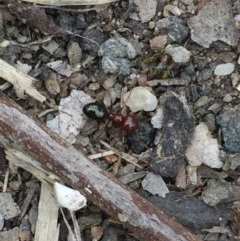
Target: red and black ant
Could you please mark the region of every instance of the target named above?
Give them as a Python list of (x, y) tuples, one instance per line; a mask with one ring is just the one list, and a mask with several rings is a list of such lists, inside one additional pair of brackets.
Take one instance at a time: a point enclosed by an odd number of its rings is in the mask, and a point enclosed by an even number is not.
[(88, 104), (83, 107), (83, 111), (86, 116), (95, 120), (99, 121), (103, 120), (108, 117), (114, 124), (118, 126), (127, 133), (129, 134), (134, 132), (137, 128), (139, 123), (139, 119), (136, 115), (132, 114), (128, 114), (126, 115), (109, 113), (106, 107), (102, 104), (98, 102), (94, 102)]

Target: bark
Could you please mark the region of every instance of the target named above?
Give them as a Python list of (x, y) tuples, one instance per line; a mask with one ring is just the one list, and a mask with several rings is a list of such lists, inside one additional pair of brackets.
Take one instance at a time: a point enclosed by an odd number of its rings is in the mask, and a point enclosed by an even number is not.
[(6, 96), (0, 93), (0, 143), (3, 147), (18, 150), (36, 160), (41, 167), (61, 178), (63, 182), (78, 190), (87, 197), (87, 199), (102, 209), (113, 218), (118, 220), (141, 239), (152, 241), (199, 241), (201, 240), (189, 232), (174, 220), (167, 216), (160, 210), (151, 204), (120, 182), (113, 176), (109, 173), (102, 170), (97, 166), (80, 151), (75, 149), (38, 121), (28, 116), (24, 110)]

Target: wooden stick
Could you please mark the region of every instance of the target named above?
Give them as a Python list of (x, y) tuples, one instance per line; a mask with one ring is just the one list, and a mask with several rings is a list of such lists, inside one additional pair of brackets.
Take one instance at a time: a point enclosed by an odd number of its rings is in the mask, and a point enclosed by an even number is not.
[(152, 241), (199, 241), (201, 240), (189, 232), (174, 220), (165, 215), (161, 210), (151, 204), (120, 182), (114, 176), (98, 167), (80, 151), (71, 146), (38, 121), (29, 117), (23, 109), (7, 97), (0, 93), (0, 144), (6, 148), (12, 148), (36, 160), (35, 164), (60, 177), (62, 181), (81, 192), (89, 200), (109, 214), (113, 218), (118, 220), (126, 227), (141, 239)]
[(7, 63), (7, 62), (0, 58), (0, 77), (6, 80), (12, 84), (14, 85), (16, 91), (19, 92), (25, 93), (32, 97), (41, 102), (44, 102), (46, 99), (46, 97), (44, 96), (38, 91), (36, 89), (33, 85), (33, 84), (36, 80), (32, 77), (19, 71), (14, 67)]
[(57, 6), (61, 6), (66, 5), (64, 6), (77, 5), (92, 5), (107, 4), (109, 3), (119, 1), (117, 0), (24, 0), (22, 1), (29, 2), (36, 4), (51, 5)]

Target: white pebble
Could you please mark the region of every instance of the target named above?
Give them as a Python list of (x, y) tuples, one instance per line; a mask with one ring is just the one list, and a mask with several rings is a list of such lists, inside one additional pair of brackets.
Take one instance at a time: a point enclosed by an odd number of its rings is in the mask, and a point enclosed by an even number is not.
[(164, 9), (163, 13), (164, 17), (170, 17), (171, 15), (172, 14), (176, 16), (180, 16), (181, 14), (181, 10), (176, 6), (172, 5), (168, 4), (170, 5), (166, 5), (164, 8)]
[(230, 94), (226, 94), (223, 99), (224, 102), (228, 103), (232, 101), (232, 96)]
[(151, 119), (151, 124), (152, 124), (154, 128), (160, 129), (162, 128), (163, 116), (163, 110), (162, 108), (158, 108), (156, 112), (152, 118)]
[(185, 48), (181, 46), (175, 47), (173, 45), (169, 45), (165, 48), (165, 52), (171, 56), (174, 62), (179, 63), (187, 63), (189, 61), (191, 54), (192, 53)]
[(9, 46), (10, 42), (11, 41), (5, 40), (4, 40), (0, 43), (0, 47), (5, 48), (8, 46)]
[(100, 88), (100, 84), (96, 82), (97, 83), (93, 83), (89, 84), (89, 89), (94, 91), (99, 89)]
[(123, 98), (126, 104), (130, 109), (133, 112), (142, 111), (140, 110), (149, 111), (153, 111), (157, 106), (158, 101), (155, 95), (154, 95), (145, 87), (140, 86), (133, 88), (133, 89), (125, 94)]
[(103, 102), (106, 107), (108, 107), (112, 106), (116, 99), (117, 98), (115, 89), (113, 88), (109, 88), (109, 89), (105, 91), (104, 96)]
[(196, 185), (198, 180), (197, 176), (198, 178), (197, 171), (197, 167), (194, 167), (190, 165), (188, 165), (187, 168), (186, 168), (189, 180), (192, 185)]
[(240, 90), (240, 83), (236, 88), (239, 92)]
[(191, 145), (187, 148), (186, 155), (188, 162), (191, 166), (198, 166), (202, 164), (202, 163), (210, 167), (215, 168), (220, 168), (222, 167), (222, 163), (219, 159), (219, 150), (217, 140), (211, 137), (211, 135), (207, 127), (204, 123), (200, 123), (195, 129), (193, 138), (191, 142)]
[(235, 16), (234, 19), (236, 22), (238, 22), (236, 21), (240, 22), (240, 14), (239, 14)]
[(215, 76), (216, 75), (221, 75), (219, 76), (223, 75), (221, 76), (229, 75), (233, 72), (235, 67), (234, 64), (230, 63), (225, 63), (227, 64), (221, 64), (217, 65), (214, 71)]
[(81, 195), (79, 191), (72, 189), (59, 183), (55, 182), (54, 185), (54, 189), (55, 195), (59, 205), (72, 211), (76, 211), (86, 206), (86, 202), (87, 202), (86, 198), (82, 195)]

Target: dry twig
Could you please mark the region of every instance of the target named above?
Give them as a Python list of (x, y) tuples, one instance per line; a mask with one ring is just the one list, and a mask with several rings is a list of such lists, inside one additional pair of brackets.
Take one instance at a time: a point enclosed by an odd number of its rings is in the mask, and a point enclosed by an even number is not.
[(152, 241), (200, 241), (200, 239), (189, 232), (178, 223), (164, 214), (164, 213), (141, 197), (132, 190), (124, 185), (109, 173), (104, 171), (97, 166), (80, 151), (78, 151), (39, 122), (29, 118), (24, 110), (4, 95), (0, 93), (0, 144), (6, 148), (11, 148), (23, 153), (23, 154), (32, 158), (34, 166), (39, 166), (61, 178), (63, 182), (78, 190), (86, 196), (88, 200), (92, 202), (106, 212), (115, 219), (119, 221), (133, 232), (141, 239)]
[(74, 5), (92, 5), (107, 4), (109, 3), (119, 1), (117, 0), (23, 0), (26, 2), (30, 2), (35, 4), (50, 5), (60, 6), (69, 5), (67, 6)]

